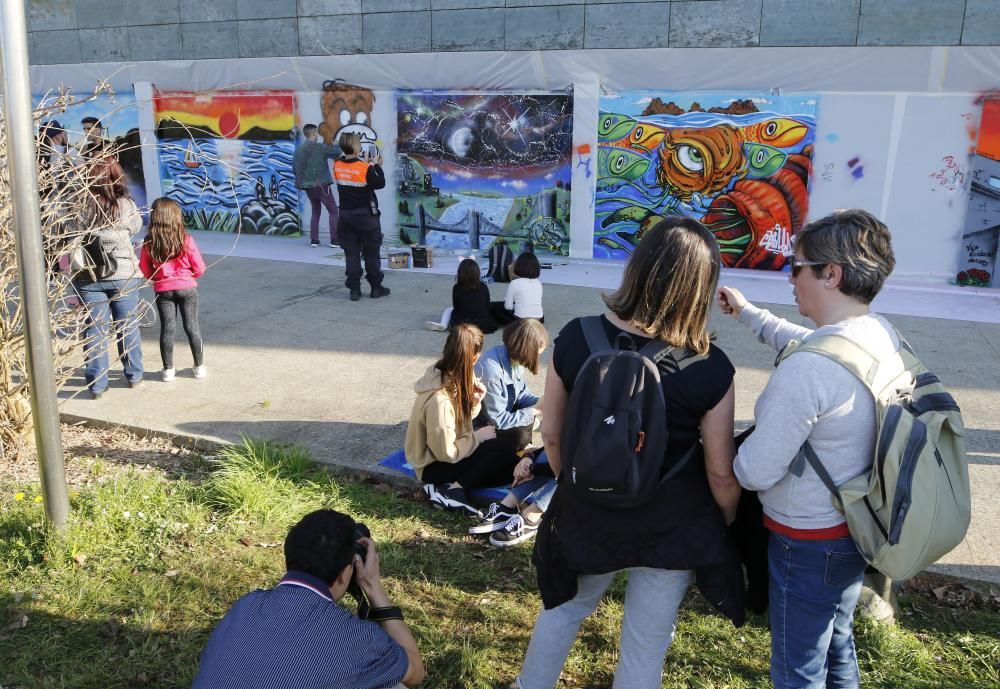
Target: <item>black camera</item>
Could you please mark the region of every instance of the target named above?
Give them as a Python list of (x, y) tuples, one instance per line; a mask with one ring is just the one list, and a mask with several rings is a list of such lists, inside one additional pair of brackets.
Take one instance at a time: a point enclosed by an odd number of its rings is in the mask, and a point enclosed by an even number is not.
[(368, 527), (363, 523), (357, 522), (356, 524), (354, 536), (354, 547), (355, 553), (361, 557), (362, 561), (366, 561), (367, 547), (358, 541), (362, 538), (371, 538), (371, 533)]

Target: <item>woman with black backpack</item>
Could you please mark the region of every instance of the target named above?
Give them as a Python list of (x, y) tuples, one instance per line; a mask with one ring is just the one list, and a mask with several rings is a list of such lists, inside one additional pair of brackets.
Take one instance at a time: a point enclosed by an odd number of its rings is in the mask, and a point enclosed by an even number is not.
[[(557, 681), (580, 624), (594, 610), (618, 571), (628, 571), (619, 661), (614, 682), (615, 689), (658, 689), (661, 685), (664, 656), (673, 638), (677, 609), (695, 576), (704, 596), (738, 624), (743, 623), (742, 572), (725, 527), (735, 516), (740, 490), (733, 473), (734, 368), (724, 353), (709, 342), (708, 319), (719, 272), (719, 253), (715, 239), (698, 221), (673, 217), (651, 227), (627, 263), (619, 290), (604, 297), (608, 310), (603, 316), (570, 321), (557, 337), (545, 387), (543, 437), (549, 461), (561, 481), (538, 534), (533, 558), (545, 609), (539, 614), (520, 674), (510, 686), (522, 689), (552, 689)], [(644, 398), (647, 416), (637, 411), (600, 408), (600, 399)], [(619, 366), (655, 382), (646, 392), (614, 381)], [(631, 474), (648, 477), (640, 486), (626, 478)], [(594, 367), (595, 355), (607, 366)]]
[(114, 342), (129, 385), (134, 388), (142, 384), (144, 374), (140, 336), (137, 319), (138, 297), (142, 278), (132, 239), (141, 229), (143, 223), (141, 213), (129, 194), (122, 168), (113, 156), (99, 156), (88, 165), (84, 182), (87, 196), (80, 221), (83, 229), (85, 256), (73, 279), (74, 286), (88, 310), (88, 323), (84, 343), (86, 362), (85, 379), (93, 399), (99, 399), (108, 388), (109, 350)]

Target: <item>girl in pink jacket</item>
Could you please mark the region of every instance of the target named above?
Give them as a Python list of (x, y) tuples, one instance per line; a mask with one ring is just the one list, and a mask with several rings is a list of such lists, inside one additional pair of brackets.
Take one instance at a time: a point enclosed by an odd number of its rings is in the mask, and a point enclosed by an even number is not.
[(198, 322), (197, 278), (203, 274), (206, 267), (194, 239), (186, 232), (181, 209), (178, 203), (168, 198), (160, 198), (152, 203), (149, 230), (143, 243), (140, 258), (140, 268), (144, 276), (152, 281), (161, 325), (160, 340), (160, 352), (163, 365), (162, 378), (164, 382), (173, 381), (176, 373), (173, 361), (176, 315), (180, 313), (182, 324), (189, 341), (194, 362), (193, 374), (194, 378), (205, 378), (208, 372), (203, 360), (203, 344)]

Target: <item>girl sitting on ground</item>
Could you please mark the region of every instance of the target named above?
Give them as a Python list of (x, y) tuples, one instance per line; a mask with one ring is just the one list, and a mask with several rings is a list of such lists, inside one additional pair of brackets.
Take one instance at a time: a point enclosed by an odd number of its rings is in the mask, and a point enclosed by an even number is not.
[(456, 283), (452, 289), (452, 306), (444, 310), (440, 322), (429, 321), (425, 323), (425, 328), (434, 331), (446, 331), (450, 326), (466, 323), (477, 326), (483, 333), (493, 333), (498, 327), (491, 314), (489, 289), (480, 279), (481, 272), (479, 264), (472, 258), (466, 258), (461, 261), (458, 268)]
[(522, 252), (515, 261), (511, 272), (517, 276), (509, 283), (504, 302), (492, 302), (490, 311), (498, 324), (505, 325), (524, 318), (534, 318), (544, 323), (542, 300), (543, 288), (539, 279), (541, 267), (536, 255), (531, 252)]
[(176, 373), (173, 360), (176, 314), (180, 313), (182, 323), (190, 345), (194, 363), (193, 374), (194, 378), (206, 378), (207, 372), (203, 355), (203, 344), (198, 321), (197, 279), (204, 273), (206, 267), (195, 241), (186, 231), (180, 205), (175, 201), (166, 197), (155, 200), (151, 207), (149, 231), (142, 245), (140, 260), (140, 268), (144, 276), (152, 281), (161, 328), (159, 344), (163, 368), (162, 377), (163, 382), (174, 381)]
[(417, 396), (410, 416), (405, 443), (405, 455), (408, 463), (414, 468), (417, 478), (425, 483), (424, 490), (433, 505), (443, 508), (461, 511), (480, 517), (480, 511), (469, 502), (466, 490), (506, 484), (510, 481), (519, 459), (509, 443), (496, 439), (496, 430), (491, 424), (473, 431), (473, 419), (479, 414), (486, 387), (475, 377), (474, 367), (483, 349), (483, 333), (474, 325), (460, 324), (450, 330), (441, 359), (431, 366), (414, 387)]
[(476, 366), (476, 373), (486, 390), (480, 414), (474, 422), (474, 426), (489, 424), (495, 425), (497, 438), (509, 443), (516, 452), (530, 444), (537, 419), (541, 413), (538, 405), (540, 398), (529, 390), (524, 378), (525, 369), (536, 375), (539, 369), (541, 354), (549, 344), (549, 337), (545, 327), (532, 317), (516, 321), (503, 329), (502, 343), (483, 354)]

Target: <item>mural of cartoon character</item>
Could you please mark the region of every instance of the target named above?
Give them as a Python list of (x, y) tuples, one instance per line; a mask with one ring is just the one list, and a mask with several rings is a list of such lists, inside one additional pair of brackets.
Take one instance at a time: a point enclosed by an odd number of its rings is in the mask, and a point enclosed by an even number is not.
[(322, 122), (317, 130), (326, 144), (336, 143), (342, 133), (352, 132), (357, 133), (361, 141), (362, 157), (373, 157), (378, 154), (377, 143), (377, 135), (371, 124), (375, 100), (375, 95), (372, 90), (356, 85), (349, 84), (339, 79), (324, 81), (321, 97)]

